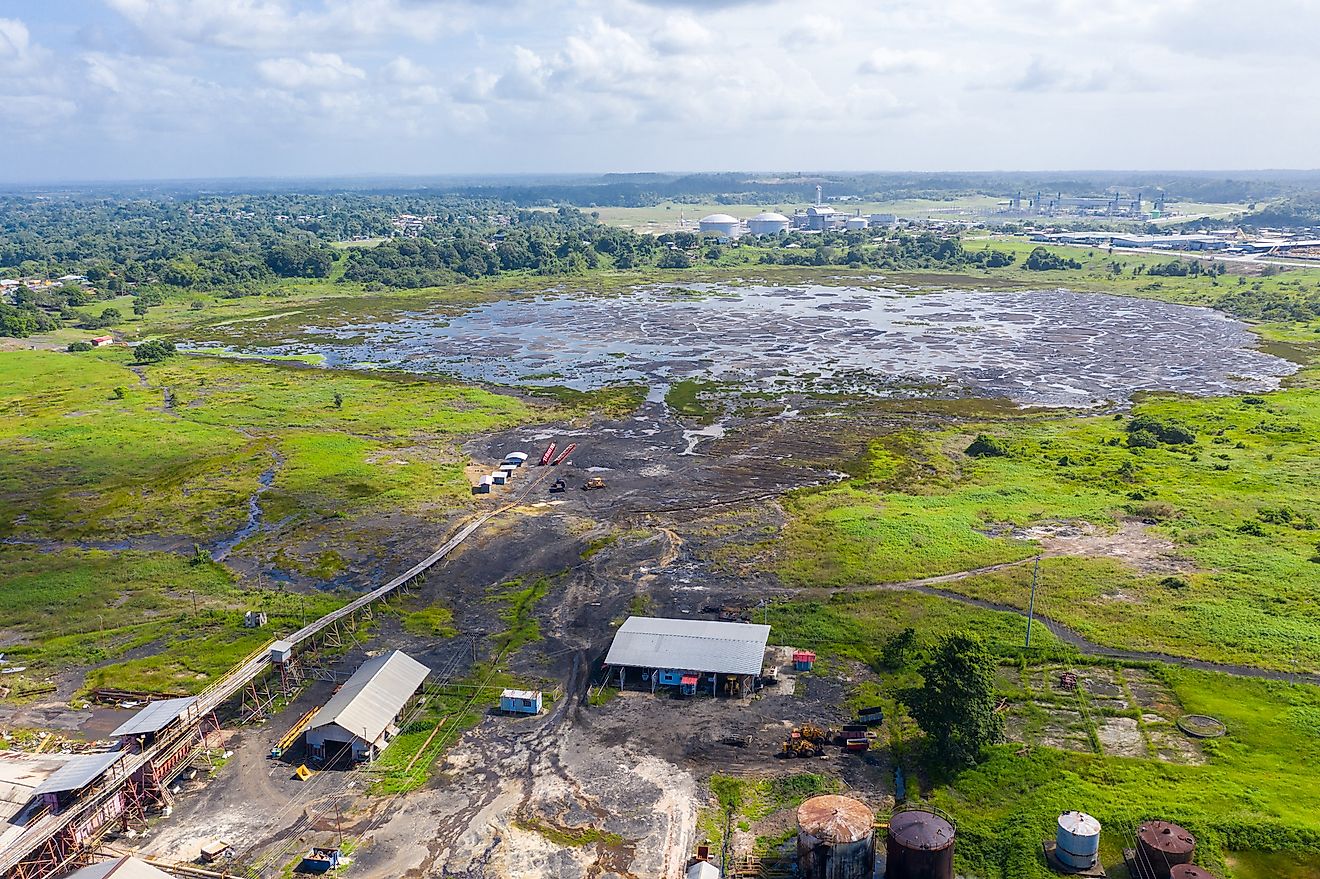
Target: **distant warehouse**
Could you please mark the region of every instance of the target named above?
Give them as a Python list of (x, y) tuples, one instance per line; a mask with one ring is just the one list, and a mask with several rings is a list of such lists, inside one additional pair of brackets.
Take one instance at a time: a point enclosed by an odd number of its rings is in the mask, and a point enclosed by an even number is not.
[(681, 695), (711, 694), (742, 695), (753, 692), (763, 667), (770, 626), (727, 622), (629, 617), (616, 634), (605, 661), (610, 679), (617, 680), (620, 687), (645, 685), (654, 693), (658, 687), (673, 687)]
[(354, 762), (373, 760), (397, 732), (396, 721), (428, 675), (429, 669), (402, 652), (394, 651), (366, 660), (311, 720), (306, 733), (307, 749), (312, 758), (324, 764), (334, 764), (346, 758)]

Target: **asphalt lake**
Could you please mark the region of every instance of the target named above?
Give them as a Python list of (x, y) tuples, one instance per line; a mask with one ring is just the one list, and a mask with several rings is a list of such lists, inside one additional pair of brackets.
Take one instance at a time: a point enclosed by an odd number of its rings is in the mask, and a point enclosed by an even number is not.
[[(924, 292), (880, 286), (801, 286), (692, 284), (639, 286), (611, 296), (556, 290), (476, 306), (460, 313), (420, 310), (301, 326), (296, 336), (245, 349), (263, 355), (322, 354), (328, 367), (377, 368), (447, 374), (465, 379), (511, 385), (558, 385), (585, 390), (625, 381), (663, 387), (683, 379), (724, 382), (750, 392), (862, 393), (883, 396), (968, 396), (1009, 398), (1023, 405), (1088, 407), (1126, 399), (1141, 390), (1167, 390), (1202, 396), (1273, 390), (1297, 366), (1261, 351), (1247, 325), (1212, 309), (1128, 297), (1057, 290), (943, 290)], [(226, 345), (224, 337), (205, 344)]]

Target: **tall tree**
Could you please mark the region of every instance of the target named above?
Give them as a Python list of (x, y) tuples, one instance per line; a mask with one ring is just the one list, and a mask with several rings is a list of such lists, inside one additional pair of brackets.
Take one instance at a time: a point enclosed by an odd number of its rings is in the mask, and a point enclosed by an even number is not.
[(958, 769), (974, 764), (985, 746), (1002, 741), (1004, 732), (1003, 719), (995, 711), (995, 683), (997, 662), (976, 635), (958, 633), (944, 639), (921, 668), (923, 686), (906, 691), (903, 698), (916, 722), (928, 737), (934, 754), (941, 763)]

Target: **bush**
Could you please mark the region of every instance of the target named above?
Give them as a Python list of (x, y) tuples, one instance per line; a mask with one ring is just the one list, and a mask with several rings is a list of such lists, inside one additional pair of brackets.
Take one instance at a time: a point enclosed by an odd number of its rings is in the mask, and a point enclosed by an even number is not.
[(174, 356), (177, 352), (173, 343), (157, 340), (147, 340), (134, 348), (135, 361), (139, 363), (153, 363), (160, 362), (170, 356)]
[(1127, 440), (1127, 445), (1132, 448), (1159, 448), (1159, 439), (1155, 434), (1147, 430), (1136, 430), (1129, 433)]
[(972, 443), (965, 450), (968, 455), (974, 457), (1000, 457), (1009, 455), (1009, 448), (1000, 440), (986, 434), (978, 434)]
[(67, 349), (70, 352), (85, 352), (93, 350), (93, 346), (89, 342), (81, 341), (70, 343)]
[(1066, 258), (1038, 246), (1033, 249), (1024, 263), (1025, 268), (1036, 271), (1045, 271), (1071, 269), (1079, 269), (1083, 266), (1077, 260)]
[(670, 269), (683, 269), (690, 268), (692, 264), (691, 260), (684, 251), (675, 249), (676, 250), (668, 250), (662, 254), (657, 263), (658, 267)]
[(1127, 429), (1130, 435), (1136, 432), (1146, 432), (1152, 435), (1160, 442), (1171, 444), (1190, 444), (1196, 441), (1196, 432), (1186, 425), (1173, 419), (1159, 419), (1149, 415), (1138, 415), (1130, 420), (1127, 425)]

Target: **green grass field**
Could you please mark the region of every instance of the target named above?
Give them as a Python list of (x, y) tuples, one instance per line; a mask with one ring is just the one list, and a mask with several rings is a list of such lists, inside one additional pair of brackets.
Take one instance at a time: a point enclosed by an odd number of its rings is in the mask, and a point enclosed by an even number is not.
[(467, 494), (456, 438), (546, 416), (514, 398), (452, 383), (355, 374), (198, 357), (180, 357), (132, 372), (122, 348), (82, 354), (31, 351), (0, 353), (0, 443), (14, 466), (0, 474), (0, 497), (8, 514), (0, 526), (2, 533), (24, 537), (105, 538), (147, 534), (184, 535), (202, 542), (232, 530), (246, 515), (246, 501), (266, 468), (277, 467), (267, 499), (272, 517), (311, 512), (344, 514), (371, 507), (459, 506)]
[[(1008, 744), (992, 747), (980, 765), (954, 774), (931, 772), (920, 762), (920, 738), (896, 701), (900, 691), (921, 681), (910, 663), (896, 670), (879, 664), (884, 643), (908, 624), (917, 629), (919, 651), (955, 630), (976, 630), (1013, 673), (1049, 657), (1068, 665), (1080, 661), (1076, 654), (1038, 628), (1029, 658), (1022, 649), (1024, 621), (1017, 616), (961, 606), (930, 596), (890, 592), (840, 594), (826, 602), (798, 599), (771, 607), (772, 642), (812, 647), (819, 654), (815, 674), (848, 676), (847, 705), (884, 703), (888, 716), (880, 737), (908, 770), (909, 799), (934, 803), (951, 814), (958, 824), (957, 865), (960, 873), (990, 879), (1044, 879), (1052, 875), (1039, 860), (1040, 840), (1052, 837), (1054, 820), (1061, 811), (1081, 808), (1103, 823), (1102, 856), (1107, 865), (1117, 863), (1135, 825), (1144, 819), (1161, 818), (1184, 824), (1200, 838), (1200, 862), (1236, 879), (1267, 875), (1284, 879), (1315, 879), (1320, 851), (1320, 789), (1304, 780), (1320, 758), (1320, 688), (1255, 680), (1163, 666), (1150, 669), (1179, 703), (1178, 712), (1209, 714), (1222, 720), (1230, 731), (1224, 738), (1202, 744), (1203, 765), (1180, 765), (1146, 757), (1121, 757)], [(711, 787), (723, 808), (727, 797), (735, 799), (735, 814), (756, 818), (758, 797), (746, 808), (747, 791), (763, 784), (752, 779), (715, 777)], [(712, 807), (699, 826), (718, 840), (724, 810)], [(880, 674), (859, 679), (855, 663), (862, 662)], [(1021, 695), (1005, 688), (1007, 699)]]
[[(1036, 542), (1009, 537), (1008, 530), (1040, 523), (1085, 521), (1103, 533), (1128, 520), (1170, 549), (1185, 569), (1145, 572), (1110, 557), (1067, 556), (1045, 560), (1037, 609), (1102, 644), (1281, 669), (1320, 670), (1320, 616), (1311, 594), (1320, 577), (1320, 498), (1319, 393), (1307, 386), (1258, 397), (1207, 399), (1149, 397), (1134, 412), (1182, 420), (1198, 433), (1194, 445), (1136, 449), (1125, 446), (1125, 419), (1084, 417), (992, 422), (979, 427), (1005, 441), (1010, 455), (973, 459), (964, 453), (975, 429), (961, 428), (931, 435), (897, 435), (876, 443), (867, 468), (847, 484), (794, 494), (784, 503), (792, 518), (780, 548), (779, 574), (798, 586), (848, 586), (918, 579), (1028, 558), (1040, 551)], [(1032, 571), (1025, 565), (939, 585), (944, 589), (1025, 608)]]
[[(269, 590), (244, 590), (237, 585), (231, 572), (216, 563), (194, 564), (175, 554), (123, 551), (41, 550), (18, 546), (0, 547), (0, 613), (5, 629), (17, 642), (4, 650), (10, 662), (29, 667), (19, 680), (35, 681), (54, 673), (90, 666), (86, 687), (108, 686), (135, 691), (173, 693), (195, 692), (279, 633), (286, 633), (348, 600), (333, 594), (297, 595)], [(241, 627), (245, 610), (266, 610), (271, 626), (260, 631)]]

